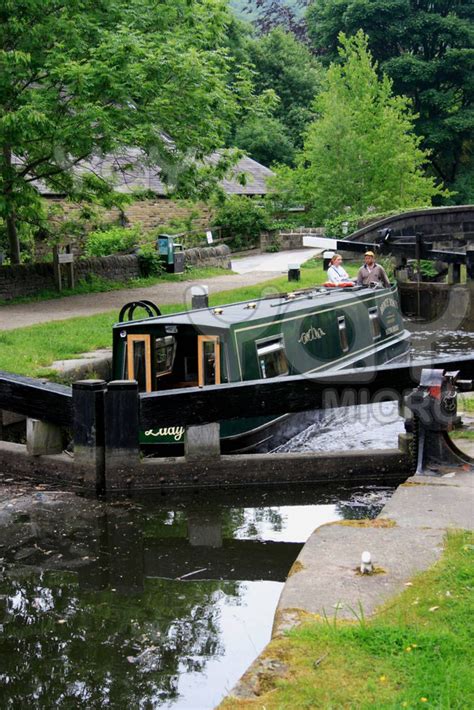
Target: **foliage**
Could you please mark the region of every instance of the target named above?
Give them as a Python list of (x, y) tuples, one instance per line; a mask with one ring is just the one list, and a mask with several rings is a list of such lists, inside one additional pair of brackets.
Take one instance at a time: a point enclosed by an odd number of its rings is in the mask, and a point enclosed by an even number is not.
[(256, 245), (261, 231), (267, 228), (268, 218), (265, 208), (254, 200), (245, 196), (233, 195), (225, 200), (217, 210), (213, 222), (214, 225), (223, 227), (229, 234), (232, 240), (229, 245), (235, 249), (246, 248)]
[(294, 155), (294, 146), (285, 126), (279, 119), (267, 117), (261, 118), (255, 117), (248, 120), (239, 126), (236, 131), (235, 138), (236, 145), (247, 153), (254, 159), (264, 165), (269, 166), (274, 162), (292, 164)]
[(388, 3), (377, 0), (314, 0), (308, 12), (308, 29), (315, 51), (328, 62), (337, 60), (338, 35), (341, 30), (351, 36), (361, 29), (369, 36), (369, 47), (382, 72), (391, 77), (395, 92), (411, 98), (417, 115), (415, 126), (418, 135), (423, 136), (423, 147), (432, 151), (432, 164), (436, 174), (451, 189), (460, 190), (456, 200), (460, 204), (474, 200), (474, 157), (473, 153), (474, 117), (473, 107), (474, 89), (474, 3), (465, 1), (447, 0), (428, 3), (415, 0), (394, 0)]
[(296, 171), (282, 170), (276, 183), (281, 199), (307, 205), (313, 220), (318, 223), (343, 213), (363, 214), (367, 211), (380, 211), (430, 205), (432, 197), (443, 194), (432, 178), (426, 177), (422, 170), (429, 156), (420, 147), (420, 140), (412, 131), (414, 118), (407, 98), (392, 95), (392, 82), (385, 75), (379, 80), (363, 32), (351, 38), (340, 35), (340, 64), (333, 63), (328, 71), (324, 90), (316, 98), (314, 106), (318, 116), (307, 131), (304, 148), (298, 158)]
[(100, 257), (129, 251), (138, 244), (141, 238), (141, 230), (140, 225), (132, 228), (116, 227), (112, 227), (106, 230), (100, 230), (92, 232), (87, 236), (84, 251), (84, 255), (88, 257)]
[(350, 213), (346, 213), (342, 214), (339, 214), (332, 218), (330, 218), (324, 221), (325, 232), (328, 237), (332, 237), (343, 238), (358, 229), (361, 217)]
[(163, 261), (158, 252), (154, 244), (146, 244), (141, 246), (137, 254), (141, 273), (144, 277), (160, 275), (164, 270)]
[[(249, 58), (255, 68), (254, 81), (256, 91), (262, 93), (273, 91), (278, 98), (278, 102), (274, 110), (274, 116), (285, 128), (292, 145), (297, 148), (302, 147), (302, 136), (306, 127), (314, 117), (312, 102), (321, 87), (323, 72), (319, 62), (313, 58), (307, 48), (290, 33), (279, 29), (274, 29), (269, 34), (248, 43)], [(276, 161), (291, 164), (292, 153), (283, 159), (279, 153), (278, 143), (276, 142), (273, 154), (265, 164), (270, 164)], [(237, 142), (240, 147), (244, 146)]]
[(422, 259), (424, 260), (420, 260), (420, 272), (422, 276), (429, 280), (439, 276), (439, 273), (434, 264), (431, 260), (426, 260)]
[[(45, 223), (35, 181), (45, 183), (56, 193), (109, 204), (121, 198), (97, 165), (95, 172), (87, 171), (87, 159), (104, 155), (123, 155), (127, 148), (134, 148), (134, 162), (148, 160), (160, 167), (162, 180), (173, 189), (192, 191), (201, 175), (197, 161), (221, 145), (236, 112), (238, 103), (246, 101), (245, 86), (239, 91), (228, 83), (229, 66), (226, 31), (233, 18), (222, 0), (85, 0), (71, 2), (58, 0), (3, 0), (0, 15), (0, 217), (5, 222), (12, 262), (19, 261), (17, 225), (21, 221), (41, 226)], [(205, 166), (203, 184), (208, 189), (212, 168)], [(75, 169), (80, 163), (86, 170)]]

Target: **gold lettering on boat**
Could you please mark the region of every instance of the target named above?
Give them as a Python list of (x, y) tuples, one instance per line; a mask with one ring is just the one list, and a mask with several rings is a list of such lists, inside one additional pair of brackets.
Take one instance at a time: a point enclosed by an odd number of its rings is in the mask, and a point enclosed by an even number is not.
[(382, 302), (379, 307), (380, 311), (380, 314), (383, 316), (384, 313), (387, 308), (391, 307), (398, 310), (398, 304), (396, 300), (392, 297), (386, 297)]
[(151, 436), (155, 437), (166, 436), (173, 437), (175, 441), (179, 441), (182, 439), (185, 429), (186, 428), (176, 426), (174, 427), (163, 427), (157, 430), (151, 429), (144, 432), (146, 436)]
[(326, 335), (325, 331), (321, 328), (312, 326), (306, 331), (302, 332), (298, 341), (303, 344), (306, 344), (315, 340), (319, 340)]

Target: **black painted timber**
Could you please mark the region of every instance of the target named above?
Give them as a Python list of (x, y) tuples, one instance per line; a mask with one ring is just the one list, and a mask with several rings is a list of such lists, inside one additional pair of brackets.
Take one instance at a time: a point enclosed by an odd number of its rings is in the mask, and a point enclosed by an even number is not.
[(72, 389), (66, 386), (0, 371), (0, 408), (60, 426), (68, 427), (72, 426), (73, 418)]
[(189, 426), (248, 416), (275, 415), (312, 409), (347, 406), (398, 399), (401, 395), (406, 394), (419, 384), (421, 371), (425, 368), (460, 371), (463, 379), (474, 379), (474, 356), (467, 356), (458, 358), (433, 359), (406, 364), (397, 364), (382, 366), (377, 369), (363, 368), (333, 372), (326, 375), (303, 375), (217, 385), (203, 388), (190, 388), (145, 394), (140, 394), (140, 429), (145, 429), (173, 425)]
[[(377, 256), (384, 255), (398, 255), (410, 258), (418, 258), (417, 245), (414, 236), (410, 242), (395, 237), (394, 241), (382, 242), (355, 242), (348, 239), (344, 240), (336, 240), (336, 245), (335, 250), (338, 252), (350, 251), (351, 252), (364, 253), (368, 250), (373, 250)], [(432, 248), (433, 242), (424, 243), (422, 240), (419, 244), (419, 258), (430, 260), (438, 260), (448, 263), (462, 264), (466, 263), (466, 253), (461, 251), (451, 250), (436, 250)]]

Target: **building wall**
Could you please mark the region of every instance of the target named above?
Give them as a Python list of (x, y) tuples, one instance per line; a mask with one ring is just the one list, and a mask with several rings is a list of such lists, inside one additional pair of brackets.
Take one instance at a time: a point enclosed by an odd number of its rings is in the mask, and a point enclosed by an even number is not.
[[(212, 219), (213, 213), (211, 208), (203, 202), (191, 205), (182, 201), (176, 201), (164, 198), (156, 198), (135, 202), (125, 207), (123, 212), (116, 208), (108, 210), (97, 208), (99, 219), (107, 223), (133, 227), (140, 224), (145, 232), (158, 230), (173, 219), (186, 219), (193, 215), (193, 229), (207, 229)], [(67, 201), (60, 197), (46, 197), (47, 205), (61, 207), (63, 216), (59, 215), (57, 219), (74, 218), (79, 209), (78, 205)], [(52, 248), (45, 242), (37, 241), (35, 251), (35, 259), (51, 258)], [(85, 237), (73, 236), (71, 241), (75, 255), (82, 254)], [(90, 228), (85, 230), (91, 232)], [(68, 241), (66, 237), (63, 241)]]

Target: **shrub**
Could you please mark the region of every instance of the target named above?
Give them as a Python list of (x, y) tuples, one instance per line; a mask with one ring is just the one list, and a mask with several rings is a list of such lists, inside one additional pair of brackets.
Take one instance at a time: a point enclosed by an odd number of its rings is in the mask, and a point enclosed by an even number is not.
[(158, 252), (153, 244), (144, 244), (137, 253), (141, 274), (146, 277), (152, 275), (160, 275), (164, 269), (164, 263)]
[(324, 221), (325, 232), (328, 237), (334, 237), (343, 238), (358, 229), (361, 217), (356, 215), (342, 214)]
[(258, 242), (261, 231), (267, 229), (268, 223), (268, 216), (266, 210), (254, 200), (248, 197), (235, 195), (226, 199), (224, 203), (218, 209), (213, 222), (213, 226), (221, 226), (226, 229), (232, 239), (230, 245), (233, 249), (247, 248), (253, 246)]
[(84, 252), (85, 256), (90, 257), (99, 257), (129, 251), (140, 241), (141, 233), (141, 227), (137, 226), (132, 228), (117, 227), (113, 227), (104, 231), (94, 231), (89, 234), (86, 240)]

